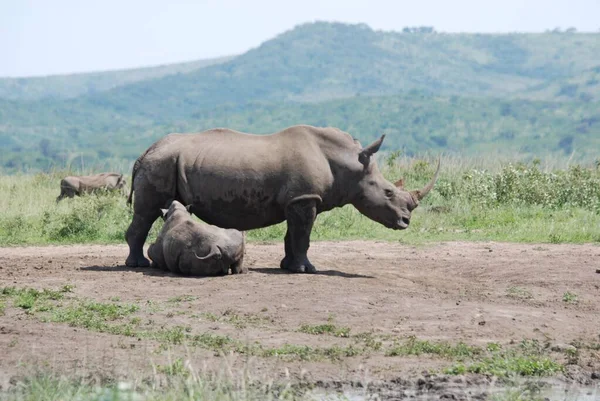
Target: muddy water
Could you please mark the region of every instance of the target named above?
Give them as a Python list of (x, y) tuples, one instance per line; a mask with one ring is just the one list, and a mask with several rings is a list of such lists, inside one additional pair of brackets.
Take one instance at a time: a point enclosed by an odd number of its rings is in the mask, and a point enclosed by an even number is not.
[(464, 388), (459, 390), (438, 388), (429, 390), (405, 389), (379, 391), (360, 390), (354, 389), (336, 393), (314, 393), (316, 401), (372, 401), (395, 400), (421, 400), (425, 401), (442, 400), (497, 400), (501, 401), (520, 400), (576, 401), (600, 401), (600, 384), (593, 386), (568, 385), (555, 383), (551, 385), (545, 385), (540, 389), (536, 389), (531, 386), (526, 387), (504, 388), (491, 386), (487, 387), (477, 386)]

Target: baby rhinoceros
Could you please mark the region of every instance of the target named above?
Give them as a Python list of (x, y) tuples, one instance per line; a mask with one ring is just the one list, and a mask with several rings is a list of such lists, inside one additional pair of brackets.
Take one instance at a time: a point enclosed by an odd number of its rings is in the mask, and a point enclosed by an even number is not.
[(233, 274), (247, 273), (247, 269), (243, 267), (243, 259), (245, 247), (245, 234), (235, 229), (226, 229), (193, 220), (188, 210), (190, 206), (186, 207), (177, 201), (173, 201), (168, 209), (162, 209), (164, 224), (154, 244), (149, 246), (148, 255), (152, 262), (152, 266), (188, 276), (213, 276), (228, 275), (230, 268)]

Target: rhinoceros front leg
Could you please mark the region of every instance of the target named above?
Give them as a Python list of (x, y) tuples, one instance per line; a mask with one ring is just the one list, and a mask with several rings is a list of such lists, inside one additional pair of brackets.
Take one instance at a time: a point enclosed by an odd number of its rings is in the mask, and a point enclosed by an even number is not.
[(307, 254), (310, 244), (310, 236), (316, 216), (316, 200), (312, 199), (304, 199), (289, 203), (286, 209), (286, 217), (288, 227), (285, 240), (285, 248), (286, 254), (280, 265), (281, 268), (289, 270), (292, 272), (315, 273), (316, 269), (308, 259)]

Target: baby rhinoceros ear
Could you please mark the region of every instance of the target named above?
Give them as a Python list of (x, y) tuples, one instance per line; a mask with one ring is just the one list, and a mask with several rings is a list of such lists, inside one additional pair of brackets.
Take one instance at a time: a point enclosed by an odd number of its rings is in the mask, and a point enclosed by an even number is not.
[(168, 209), (162, 209), (161, 207), (162, 216), (163, 218), (167, 215), (168, 211)]

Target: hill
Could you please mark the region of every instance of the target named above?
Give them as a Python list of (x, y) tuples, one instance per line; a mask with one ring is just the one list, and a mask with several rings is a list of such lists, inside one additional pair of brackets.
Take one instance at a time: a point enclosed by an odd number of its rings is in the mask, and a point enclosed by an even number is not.
[(212, 59), (200, 60), (188, 62), (133, 69), (88, 73), (57, 75), (41, 77), (19, 78), (0, 78), (0, 98), (16, 100), (34, 100), (48, 98), (73, 98), (81, 95), (97, 93), (135, 82), (177, 74), (187, 73), (211, 65), (222, 63), (232, 59), (232, 56)]
[(0, 153), (0, 165), (9, 172), (68, 165), (122, 166), (125, 171), (129, 170), (130, 163), (154, 141), (170, 132), (196, 132), (215, 127), (228, 127), (243, 131), (263, 134), (278, 131), (288, 126), (301, 123), (322, 126), (336, 126), (349, 132), (364, 143), (373, 140), (383, 133), (387, 134), (383, 149), (387, 151), (399, 149), (408, 155), (426, 152), (441, 152), (474, 156), (491, 155), (529, 158), (554, 156), (569, 157), (573, 154), (574, 160), (595, 160), (600, 146), (600, 114), (597, 103), (493, 99), (437, 96), (414, 92), (403, 95), (384, 97), (359, 97), (315, 103), (289, 103), (285, 104), (257, 103), (226, 105), (195, 113), (185, 120), (176, 120), (166, 123), (159, 123), (147, 118), (127, 118), (109, 113), (88, 115), (68, 108), (60, 109), (41, 104), (32, 109), (22, 109), (18, 103), (0, 102), (0, 120), (12, 122), (0, 127), (0, 146), (8, 151)]
[[(69, 164), (76, 156), (80, 163), (129, 164), (155, 139), (172, 131), (198, 131), (217, 126), (259, 133), (273, 132), (297, 123), (337, 126), (366, 141), (383, 132), (388, 133), (387, 149), (403, 149), (407, 154), (431, 150), (470, 154), (503, 153), (521, 157), (541, 157), (549, 155), (571, 155), (582, 160), (596, 158), (600, 135), (598, 107), (600, 99), (600, 34), (560, 33), (486, 35), (482, 34), (406, 33), (375, 31), (366, 26), (319, 22), (296, 27), (239, 56), (203, 66), (197, 64), (166, 66), (159, 70), (121, 72), (106, 73), (106, 86), (93, 93), (86, 89), (84, 94), (70, 98), (23, 99), (17, 90), (0, 100), (0, 166), (11, 172), (27, 169), (42, 169)], [(92, 79), (92, 75), (61, 77), (66, 80), (60, 96), (67, 97), (84, 89), (83, 78)], [(48, 93), (53, 85), (40, 86), (40, 92)]]
[(600, 65), (600, 34), (515, 34), (493, 35), (379, 32), (362, 25), (316, 23), (303, 25), (284, 33), (254, 49), (227, 62), (184, 74), (141, 82), (89, 97), (84, 102), (103, 105), (107, 109), (145, 115), (161, 114), (183, 118), (193, 112), (220, 104), (253, 101), (320, 101), (358, 95), (387, 95), (405, 92), (414, 89), (435, 94), (498, 97), (512, 96), (527, 97), (530, 90), (548, 82), (571, 79)]

